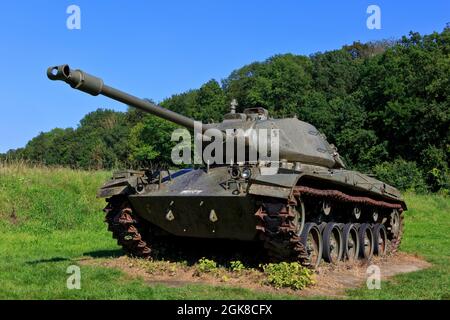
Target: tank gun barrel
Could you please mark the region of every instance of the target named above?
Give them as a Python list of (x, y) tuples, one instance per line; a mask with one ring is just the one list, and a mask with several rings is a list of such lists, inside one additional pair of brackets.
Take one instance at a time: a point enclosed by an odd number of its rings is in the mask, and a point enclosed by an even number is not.
[[(195, 120), (159, 106), (150, 102), (104, 84), (102, 79), (91, 75), (81, 70), (76, 69), (76, 70), (70, 68), (68, 64), (64, 65), (49, 67), (47, 71), (47, 75), (50, 80), (58, 80), (63, 81), (70, 85), (73, 88), (95, 96), (102, 95), (125, 104), (139, 109), (143, 111), (165, 119), (172, 122), (192, 130), (194, 129)], [(207, 129), (205, 125), (202, 125), (202, 131)]]

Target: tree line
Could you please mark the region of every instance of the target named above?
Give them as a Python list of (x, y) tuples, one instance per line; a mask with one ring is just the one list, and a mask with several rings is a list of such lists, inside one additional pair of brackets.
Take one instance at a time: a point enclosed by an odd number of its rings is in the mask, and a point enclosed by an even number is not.
[[(224, 80), (210, 80), (197, 89), (174, 95), (159, 104), (164, 107), (204, 122), (221, 121), (223, 114), (228, 112), (230, 100), (235, 99), (239, 102), (238, 111), (251, 107), (265, 107), (273, 117), (295, 116), (314, 125), (336, 146), (349, 168), (375, 174), (379, 178), (402, 189), (449, 192), (450, 186), (449, 156), (450, 152), (450, 29), (448, 25), (442, 32), (423, 35), (413, 32), (395, 41), (357, 42), (332, 51), (315, 53), (309, 56), (286, 54), (273, 56), (262, 62), (255, 62), (234, 71)], [(60, 165), (88, 169), (137, 168), (143, 165), (171, 165), (170, 156), (173, 143), (169, 141), (171, 133), (176, 125), (131, 108), (126, 112), (99, 109), (86, 115), (76, 128), (56, 129), (42, 133), (30, 140), (24, 148), (12, 150), (0, 156), (4, 159), (25, 159), (49, 165)]]

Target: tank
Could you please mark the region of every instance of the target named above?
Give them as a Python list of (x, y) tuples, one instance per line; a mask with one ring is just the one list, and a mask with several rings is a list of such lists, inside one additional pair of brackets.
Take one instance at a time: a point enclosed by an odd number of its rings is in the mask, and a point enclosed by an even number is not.
[[(374, 254), (382, 256), (395, 252), (399, 247), (403, 231), (403, 213), (407, 208), (399, 190), (369, 175), (346, 169), (335, 147), (312, 125), (295, 118), (272, 119), (264, 108), (249, 108), (240, 113), (236, 111), (236, 102), (232, 101), (230, 113), (224, 115), (222, 123), (201, 124), (200, 134), (207, 136), (210, 128), (225, 132), (241, 130), (245, 132), (260, 132), (264, 129), (278, 129), (278, 160), (239, 161), (234, 157), (220, 165), (207, 163), (190, 169), (172, 170), (127, 170), (114, 173), (112, 179), (99, 188), (97, 196), (106, 199), (106, 221), (113, 236), (129, 255), (144, 258), (152, 258), (152, 243), (156, 237), (167, 235), (183, 238), (224, 239), (254, 242), (262, 247), (271, 261), (297, 261), (310, 268), (316, 268), (322, 260), (331, 263), (361, 259), (370, 260)], [(73, 88), (95, 96), (102, 95), (175, 123), (190, 130), (195, 130), (197, 121), (106, 85), (101, 79), (79, 70), (73, 70), (67, 64), (48, 68), (47, 75), (49, 79), (64, 81)], [(247, 153), (252, 147), (252, 134), (244, 134)]]

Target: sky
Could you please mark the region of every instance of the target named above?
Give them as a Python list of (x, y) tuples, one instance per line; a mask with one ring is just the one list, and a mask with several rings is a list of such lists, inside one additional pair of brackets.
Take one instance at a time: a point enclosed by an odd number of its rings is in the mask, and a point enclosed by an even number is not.
[[(398, 38), (412, 31), (428, 34), (434, 31), (440, 32), (450, 20), (450, 0), (410, 1), (352, 0), (348, 1), (274, 0), (197, 0), (185, 1), (91, 0), (32, 0), (26, 1), (3, 1), (0, 5), (0, 69), (4, 73), (0, 80), (0, 152), (24, 146), (35, 135), (56, 128), (76, 127), (84, 115), (101, 107), (124, 111), (127, 107), (103, 97), (93, 97), (71, 89), (63, 83), (50, 82), (45, 75), (47, 67), (65, 63), (103, 78), (105, 83), (140, 97), (150, 98), (158, 102), (174, 94), (197, 88), (210, 79), (225, 79), (232, 71), (255, 61), (262, 61), (276, 54), (290, 53), (308, 55), (316, 52), (337, 49), (356, 40), (363, 41)], [(378, 5), (381, 11), (381, 29), (367, 29), (368, 5)], [(70, 15), (66, 12), (69, 5), (77, 5), (81, 12), (81, 29), (69, 30), (66, 23)]]

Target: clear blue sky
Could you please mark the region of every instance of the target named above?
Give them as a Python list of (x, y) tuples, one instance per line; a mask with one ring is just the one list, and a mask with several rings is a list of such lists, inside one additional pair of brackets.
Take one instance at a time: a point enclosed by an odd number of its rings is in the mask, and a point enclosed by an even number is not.
[[(450, 0), (408, 1), (332, 1), (232, 0), (171, 1), (41, 0), (37, 1), (2, 1), (0, 9), (0, 38), (1, 42), (0, 69), (3, 75), (0, 79), (0, 152), (23, 146), (41, 131), (47, 131), (55, 127), (75, 127), (85, 114), (99, 107), (126, 110), (122, 105), (99, 97), (95, 98), (72, 90), (63, 84), (48, 81), (45, 75), (46, 68), (51, 65), (66, 63), (102, 77), (107, 83), (142, 97), (147, 97), (159, 101), (173, 94), (197, 87), (212, 78), (219, 80), (226, 77), (235, 69), (257, 60), (263, 60), (275, 54), (284, 53), (306, 54), (338, 48), (355, 40), (365, 41), (403, 36), (412, 30), (422, 33), (441, 31), (450, 19)], [(382, 30), (369, 30), (366, 26), (366, 9), (371, 3), (381, 7)], [(67, 30), (66, 25), (66, 9), (71, 3), (81, 7), (81, 30)]]

